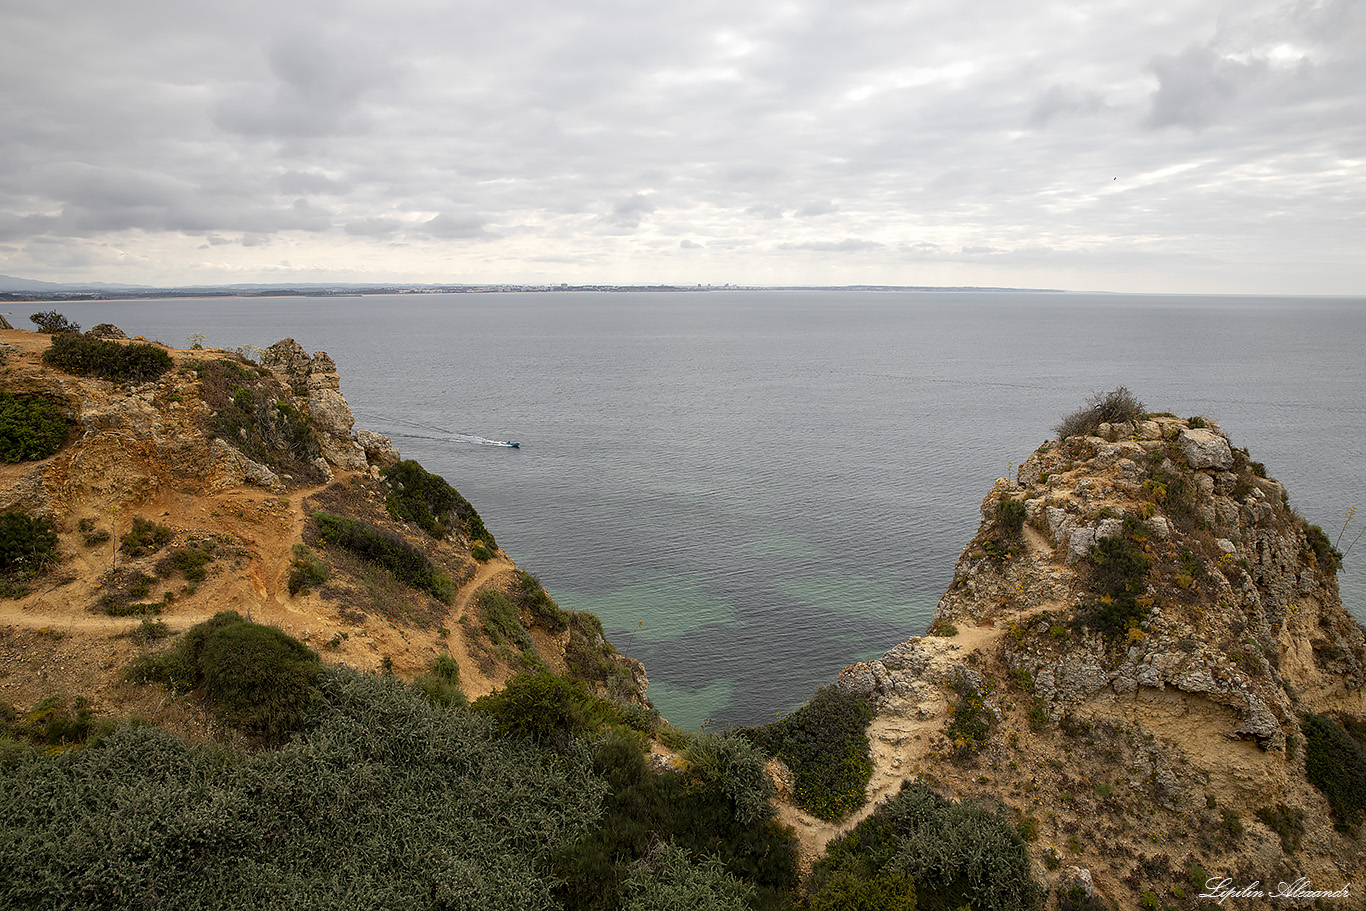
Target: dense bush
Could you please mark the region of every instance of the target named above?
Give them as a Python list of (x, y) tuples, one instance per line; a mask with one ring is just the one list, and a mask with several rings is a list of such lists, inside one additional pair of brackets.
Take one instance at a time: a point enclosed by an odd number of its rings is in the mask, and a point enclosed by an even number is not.
[[(655, 865), (654, 856), (660, 843), (671, 843), (686, 852), (693, 867), (718, 857), (728, 875), (751, 885), (750, 908), (791, 908), (791, 891), (797, 886), (796, 845), (790, 830), (769, 819), (745, 822), (724, 780), (708, 776), (724, 771), (725, 766), (704, 765), (681, 774), (661, 774), (650, 771), (636, 742), (618, 735), (597, 740), (592, 752), (593, 771), (610, 786), (600, 821), (574, 846), (560, 855), (555, 869), (562, 882), (559, 893), (566, 911), (611, 911), (618, 908), (661, 907), (646, 903), (643, 893), (658, 888), (665, 894), (678, 888), (678, 883), (654, 883), (642, 875)], [(727, 886), (708, 875), (709, 891), (732, 892)], [(716, 905), (703, 904), (698, 907), (730, 908), (734, 906), (722, 900)], [(691, 908), (687, 903), (663, 907)]]
[(168, 577), (178, 572), (190, 583), (197, 583), (207, 578), (207, 564), (214, 559), (212, 542), (205, 542), (200, 545), (194, 545), (175, 549), (158, 563), (156, 568), (159, 575)]
[(41, 460), (54, 454), (61, 446), (67, 432), (68, 422), (56, 405), (36, 396), (12, 395), (0, 391), (0, 461), (10, 463)]
[(121, 548), (127, 554), (134, 557), (143, 556), (157, 551), (172, 541), (175, 533), (168, 527), (139, 516), (133, 516), (130, 530), (120, 537)]
[(997, 524), (1002, 533), (1009, 538), (1018, 539), (1022, 533), (1027, 514), (1025, 504), (1021, 501), (1009, 498), (998, 500), (995, 511)]
[(397, 519), (413, 521), (435, 538), (444, 538), (449, 532), (452, 520), (460, 523), (471, 542), (481, 542), (491, 549), (496, 549), (497, 545), (474, 507), (441, 477), (428, 472), (415, 460), (405, 460), (385, 470), (384, 477), (388, 493), (386, 504), (392, 516)]
[(1277, 806), (1258, 809), (1254, 815), (1278, 835), (1284, 853), (1289, 854), (1296, 853), (1301, 849), (1304, 832), (1304, 810), (1277, 803)]
[(165, 682), (181, 690), (198, 690), (213, 713), (248, 733), (278, 743), (299, 728), (319, 696), (317, 683), (321, 668), (317, 654), (277, 628), (249, 622), (235, 612), (227, 611), (191, 628), (170, 653), (136, 663), (129, 673), (136, 680)]
[(301, 542), (294, 545), (292, 551), (291, 568), (288, 578), (287, 587), (291, 596), (306, 592), (325, 583), (329, 577), (328, 565)]
[(482, 629), (492, 645), (509, 661), (519, 660), (528, 668), (534, 670), (545, 670), (545, 665), (538, 653), (527, 629), (522, 625), (517, 608), (500, 592), (492, 589), (485, 589), (479, 593), (478, 603), (483, 616)]
[(291, 405), (292, 395), (289, 387), (264, 368), (253, 368), (238, 360), (219, 359), (192, 365), (199, 382), (201, 399), (213, 410), (209, 430), (239, 449), (250, 458), (302, 483), (322, 481), (323, 475), (314, 463), (321, 455), (319, 438), (310, 416)]
[(396, 681), (330, 668), (320, 680), (321, 697), (308, 732), (281, 749), (243, 755), (210, 746), (192, 746), (151, 726), (123, 728), (98, 747), (49, 757), (31, 750), (0, 775), (0, 909), (80, 908), (95, 911), (151, 907), (205, 911), (262, 911), (299, 908), (487, 909), (491, 911), (548, 911), (555, 909), (553, 859), (598, 819), (605, 786), (592, 774), (586, 757), (551, 761), (525, 746), (499, 738), (487, 717), (434, 706)]
[(40, 571), (57, 558), (57, 536), (50, 522), (46, 519), (31, 517), (21, 512), (11, 511), (0, 514), (0, 587), (7, 590)]
[(804, 706), (775, 722), (750, 732), (758, 746), (786, 761), (795, 778), (794, 802), (813, 815), (825, 820), (836, 820), (861, 807), (866, 799), (866, 789), (872, 770), (866, 729), (874, 714), (871, 706), (863, 698), (825, 686)]
[(775, 812), (772, 801), (776, 791), (766, 769), (767, 757), (744, 737), (733, 734), (704, 733), (694, 736), (683, 754), (688, 766), (688, 772), (730, 802), (734, 819), (741, 824), (757, 823), (773, 817)]
[(459, 684), (459, 664), (451, 655), (439, 655), (433, 662), (428, 672), (416, 678), (413, 682), (415, 688), (435, 704), (446, 706), (455, 705), (464, 705), (468, 702)]
[(1092, 586), (1100, 592), (1095, 600), (1080, 606), (1079, 617), (1086, 625), (1112, 635), (1122, 635), (1145, 618), (1150, 609), (1139, 602), (1149, 561), (1140, 546), (1148, 533), (1142, 523), (1131, 517), (1125, 519), (1122, 534), (1100, 539), (1089, 556)]
[(1109, 392), (1097, 392), (1089, 395), (1083, 407), (1065, 416), (1053, 429), (1060, 439), (1078, 435), (1093, 434), (1101, 423), (1137, 422), (1146, 418), (1146, 407), (1125, 387), (1121, 386)]
[(1330, 539), (1320, 526), (1306, 523), (1304, 527), (1306, 536), (1310, 546), (1315, 555), (1316, 563), (1327, 572), (1334, 573), (1342, 567), (1343, 554), (1333, 546)]
[(71, 333), (80, 333), (80, 325), (69, 320), (63, 315), (54, 310), (49, 310), (31, 314), (29, 318), (38, 328), (38, 332), (50, 334)]
[(872, 882), (896, 895), (896, 883), (914, 884), (916, 907), (925, 911), (952, 911), (968, 905), (976, 911), (1034, 911), (1042, 906), (1043, 892), (1031, 876), (1031, 866), (1024, 841), (1003, 815), (974, 802), (957, 803), (934, 793), (922, 780), (904, 783), (898, 795), (877, 809), (850, 833), (828, 845), (826, 856), (815, 865), (806, 885), (811, 907), (858, 907), (825, 902), (829, 895), (857, 894), (850, 881)]
[(496, 721), (500, 732), (507, 735), (527, 738), (539, 747), (556, 752), (565, 752), (575, 740), (611, 726), (623, 726), (620, 711), (611, 703), (591, 693), (583, 683), (562, 678), (543, 670), (514, 676), (502, 690), (481, 697), (471, 705), (474, 709), (491, 715)]
[(6, 723), (0, 718), (0, 732), (50, 748), (62, 749), (94, 743), (113, 732), (114, 726), (109, 720), (96, 717), (86, 698), (77, 696), (73, 701), (61, 695), (53, 695), (43, 700), (27, 713), (21, 716), (17, 715)]
[(1366, 813), (1366, 747), (1331, 717), (1309, 713), (1301, 715), (1301, 727), (1305, 740), (1305, 763), (1307, 778), (1328, 798), (1336, 825), (1352, 831), (1360, 826)]
[(711, 857), (695, 864), (686, 851), (670, 841), (659, 845), (633, 866), (622, 887), (623, 911), (749, 911), (747, 900), (753, 889), (727, 872), (719, 860)]
[(439, 571), (423, 553), (400, 537), (358, 520), (320, 512), (313, 515), (321, 540), (347, 550), (368, 561), (384, 568), (400, 581), (414, 588), (427, 591), (443, 603), (450, 604), (454, 597), (454, 586), (450, 578)]
[(153, 345), (144, 343), (122, 344), (118, 342), (72, 334), (54, 335), (51, 345), (43, 354), (44, 362), (70, 374), (96, 377), (114, 381), (142, 383), (157, 379), (174, 365), (168, 352)]
[(566, 664), (572, 676), (602, 687), (605, 691), (619, 699), (629, 699), (636, 689), (634, 678), (628, 666), (618, 659), (618, 653), (606, 638), (600, 619), (594, 614), (587, 612), (564, 611), (570, 635), (565, 647)]

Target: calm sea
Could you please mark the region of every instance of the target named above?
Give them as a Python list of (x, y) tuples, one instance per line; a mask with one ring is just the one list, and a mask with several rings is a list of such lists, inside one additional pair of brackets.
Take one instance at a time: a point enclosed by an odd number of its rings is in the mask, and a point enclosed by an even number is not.
[[(1210, 417), (1289, 488), (1293, 504), (1336, 539), (1348, 508), (1366, 501), (1366, 362), (1366, 300), (968, 292), (713, 292), (702, 293), (527, 293), (69, 303), (58, 308), (86, 328), (100, 321), (176, 346), (200, 332), (209, 346), (268, 345), (286, 336), (334, 356), (359, 425), (390, 435), (402, 451), (450, 481), (475, 504), (501, 545), (566, 607), (597, 612), (618, 648), (646, 662), (655, 704), (677, 725), (762, 722), (790, 710), (844, 667), (923, 631), (961, 550), (977, 529), (979, 504), (995, 479), (1014, 469), (1088, 393), (1125, 384), (1152, 409)], [(1366, 544), (1363, 539), (1341, 576), (1344, 601), (1359, 619), (1366, 618)], [(1342, 539), (1344, 550), (1366, 521), (1365, 510)], [(479, 440), (520, 440), (520, 450), (490, 445)]]

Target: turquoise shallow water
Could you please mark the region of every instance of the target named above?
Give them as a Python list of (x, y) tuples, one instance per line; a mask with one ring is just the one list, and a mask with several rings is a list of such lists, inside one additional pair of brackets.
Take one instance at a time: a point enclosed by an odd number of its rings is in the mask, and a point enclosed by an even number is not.
[[(286, 335), (335, 357), (359, 425), (390, 434), (404, 453), (444, 476), (475, 504), (502, 545), (567, 607), (596, 611), (619, 647), (647, 663), (655, 702), (677, 724), (754, 723), (790, 709), (848, 665), (923, 630), (993, 481), (1021, 462), (1088, 393), (1125, 384), (1153, 409), (1210, 416), (1290, 489), (1293, 504), (1335, 537), (1348, 507), (1366, 500), (1366, 377), (1359, 346), (1366, 337), (1366, 300), (953, 292), (714, 292), (696, 293), (395, 295), (382, 297), (71, 303), (59, 309), (84, 326), (109, 320), (129, 332), (177, 344), (198, 331), (211, 346), (268, 345)], [(1344, 601), (1359, 619), (1366, 616), (1365, 540), (1341, 574)], [(479, 445), (470, 437), (520, 440), (521, 449)]]

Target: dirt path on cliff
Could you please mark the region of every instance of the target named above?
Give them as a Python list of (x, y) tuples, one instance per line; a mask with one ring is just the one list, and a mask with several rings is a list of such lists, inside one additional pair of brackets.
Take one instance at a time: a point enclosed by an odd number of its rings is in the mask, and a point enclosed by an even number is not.
[[(864, 805), (841, 821), (829, 822), (814, 817), (785, 800), (778, 803), (778, 820), (795, 831), (799, 844), (799, 867), (803, 879), (831, 841), (847, 833), (874, 812), (878, 805), (896, 795), (904, 782), (933, 767), (938, 774), (943, 765), (934, 754), (935, 740), (948, 719), (950, 705), (946, 697), (936, 701), (925, 701), (905, 714), (884, 711), (875, 716), (867, 730), (872, 768)], [(948, 640), (947, 661), (956, 664), (975, 651), (988, 654), (994, 651), (1005, 630), (994, 626), (959, 627), (959, 633)]]

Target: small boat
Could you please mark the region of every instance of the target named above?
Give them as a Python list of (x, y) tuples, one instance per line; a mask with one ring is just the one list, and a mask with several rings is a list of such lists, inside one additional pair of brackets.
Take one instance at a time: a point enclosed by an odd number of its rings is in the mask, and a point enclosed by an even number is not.
[(511, 448), (519, 448), (521, 443), (514, 441), (506, 442), (504, 445)]

